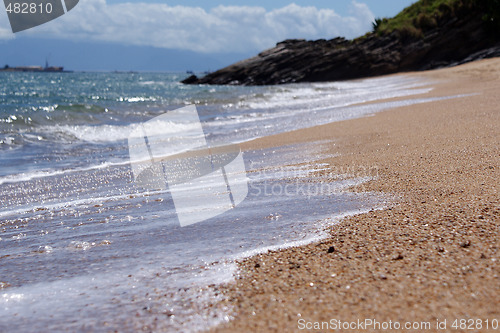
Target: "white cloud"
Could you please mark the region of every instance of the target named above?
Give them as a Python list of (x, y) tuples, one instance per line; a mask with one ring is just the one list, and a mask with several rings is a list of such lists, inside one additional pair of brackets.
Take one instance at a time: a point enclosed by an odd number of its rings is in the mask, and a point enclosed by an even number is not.
[[(145, 45), (165, 48), (182, 49), (203, 52), (247, 52), (261, 50), (272, 46), (277, 42), (287, 38), (304, 38), (308, 39), (329, 38), (340, 36), (351, 38), (361, 35), (370, 29), (373, 15), (369, 8), (364, 4), (353, 1), (350, 16), (341, 17), (332, 9), (318, 9), (314, 7), (303, 7), (293, 4), (277, 9), (268, 11), (261, 7), (237, 6), (219, 6), (207, 11), (197, 7), (176, 6), (154, 3), (136, 3), (106, 4), (105, 0), (82, 0), (72, 11), (60, 18), (21, 34), (78, 40), (94, 40), (137, 45)], [(3, 34), (0, 25), (0, 38), (6, 38)]]

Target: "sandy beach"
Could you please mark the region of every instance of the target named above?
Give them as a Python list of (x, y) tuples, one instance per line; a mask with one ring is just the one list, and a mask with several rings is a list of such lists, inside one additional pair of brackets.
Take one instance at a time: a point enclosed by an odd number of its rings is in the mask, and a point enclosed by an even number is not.
[[(218, 332), (258, 332), (273, 331), (286, 332), (309, 328), (326, 332), (334, 326), (314, 326), (315, 322), (322, 323), (356, 322), (371, 319), (381, 325), (392, 323), (418, 325), (399, 331), (474, 332), (500, 332), (500, 327), (494, 328), (494, 321), (500, 321), (500, 201), (499, 197), (500, 161), (500, 59), (490, 59), (447, 69), (405, 74), (430, 80), (434, 89), (422, 97), (432, 97), (471, 94), (467, 96), (387, 110), (365, 118), (345, 121), (260, 139), (250, 143), (243, 148), (274, 146), (306, 141), (331, 140), (330, 153), (339, 155), (320, 162), (328, 163), (330, 170), (377, 170), (377, 178), (351, 190), (381, 192), (396, 198), (395, 203), (384, 209), (346, 218), (328, 228), (329, 237), (318, 243), (258, 255), (241, 261), (235, 282), (220, 288), (226, 299), (221, 306), (230, 306), (234, 312), (234, 320), (212, 330)], [(386, 331), (383, 326), (358, 327), (340, 331)]]

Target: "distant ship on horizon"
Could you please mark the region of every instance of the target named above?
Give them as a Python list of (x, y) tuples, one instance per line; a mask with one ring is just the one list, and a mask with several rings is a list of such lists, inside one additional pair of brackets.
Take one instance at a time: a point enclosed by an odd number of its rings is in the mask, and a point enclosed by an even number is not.
[(65, 71), (63, 66), (49, 66), (47, 61), (46, 60), (45, 67), (39, 66), (19, 66), (11, 67), (8, 65), (6, 65), (2, 68), (0, 68), (0, 72), (73, 72), (71, 71)]

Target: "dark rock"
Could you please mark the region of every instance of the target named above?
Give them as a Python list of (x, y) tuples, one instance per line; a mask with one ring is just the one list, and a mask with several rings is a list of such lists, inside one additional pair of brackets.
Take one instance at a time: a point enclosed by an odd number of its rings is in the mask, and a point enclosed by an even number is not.
[(198, 81), (199, 80), (197, 76), (193, 74), (194, 75), (192, 75), (181, 81), (181, 83), (188, 84), (196, 84)]
[(494, 37), (485, 25), (480, 11), (462, 12), (459, 17), (445, 17), (439, 20), (436, 26), (430, 28), (420, 37), (410, 37), (396, 31), (390, 34), (379, 36), (373, 32), (354, 40), (347, 40), (343, 38), (309, 41), (299, 39), (282, 41), (273, 48), (262, 52), (255, 56), (209, 74), (201, 78), (189, 77), (182, 83), (198, 84), (268, 85), (301, 82), (316, 82), (353, 79), (387, 74), (404, 71), (424, 70), (461, 64), (467, 62), (492, 57), (500, 56), (500, 35)]
[(330, 246), (327, 252), (328, 253), (333, 253), (335, 250), (334, 246)]

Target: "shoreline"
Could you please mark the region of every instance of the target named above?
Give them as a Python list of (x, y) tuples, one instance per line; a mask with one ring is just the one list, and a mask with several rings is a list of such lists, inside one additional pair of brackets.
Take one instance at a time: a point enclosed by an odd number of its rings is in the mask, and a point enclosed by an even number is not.
[[(298, 331), (301, 323), (329, 322), (333, 319), (349, 322), (371, 318), (381, 322), (431, 322), (431, 331), (455, 331), (451, 324), (457, 319), (500, 320), (500, 207), (498, 178), (500, 180), (499, 123), (500, 59), (496, 58), (444, 69), (425, 72), (396, 74), (423, 78), (438, 81), (432, 91), (417, 97), (431, 97), (472, 94), (468, 96), (396, 108), (380, 112), (369, 117), (347, 120), (258, 139), (241, 145), (242, 150), (321, 140), (336, 140), (329, 147), (328, 153), (336, 156), (318, 162), (328, 163), (332, 169), (352, 167), (377, 168), (379, 177), (352, 189), (397, 195), (401, 200), (387, 208), (345, 218), (340, 223), (328, 227), (329, 237), (316, 243), (260, 254), (240, 261), (236, 281), (218, 288), (226, 297), (221, 306), (234, 308), (236, 318), (211, 330), (217, 332), (254, 331)], [(447, 329), (435, 327), (447, 319)]]

